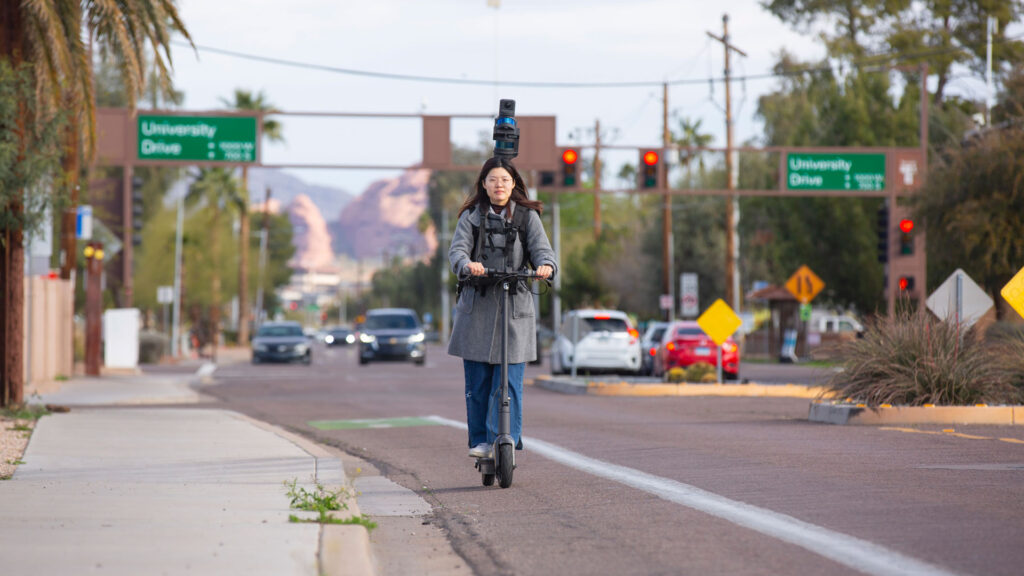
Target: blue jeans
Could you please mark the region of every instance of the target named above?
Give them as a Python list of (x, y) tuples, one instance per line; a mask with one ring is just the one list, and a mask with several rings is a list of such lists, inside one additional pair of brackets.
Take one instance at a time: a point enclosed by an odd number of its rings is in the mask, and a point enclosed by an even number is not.
[[(498, 435), (501, 380), (501, 365), (464, 360), (465, 385), (469, 446), (473, 447), (482, 443), (492, 444)], [(522, 423), (522, 391), (525, 363), (508, 365), (509, 382), (511, 435), (517, 446), (520, 442)]]

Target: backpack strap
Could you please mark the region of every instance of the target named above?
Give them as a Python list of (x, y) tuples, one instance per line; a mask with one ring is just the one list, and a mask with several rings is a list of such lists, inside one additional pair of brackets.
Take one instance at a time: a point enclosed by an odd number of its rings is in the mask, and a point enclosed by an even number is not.
[(531, 268), (535, 268), (530, 256), (527, 242), (529, 227), (531, 209), (525, 206), (517, 204), (513, 213), (512, 223), (513, 227), (517, 230), (519, 241), (523, 251), (523, 263)]

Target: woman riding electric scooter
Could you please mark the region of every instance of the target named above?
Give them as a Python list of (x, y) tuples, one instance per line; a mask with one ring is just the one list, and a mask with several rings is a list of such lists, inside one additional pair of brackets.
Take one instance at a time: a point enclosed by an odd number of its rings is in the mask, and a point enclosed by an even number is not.
[[(462, 205), (449, 252), (451, 269), (461, 281), (455, 319), (448, 350), (449, 354), (463, 358), (468, 432), (469, 456), (481, 459), (494, 459), (493, 449), (499, 434), (501, 396), (503, 327), (502, 308), (504, 294), (501, 275), (489, 273), (524, 271), (528, 263), (536, 267), (534, 277), (551, 278), (557, 270), (555, 258), (539, 215), (543, 208), (542, 202), (528, 199), (524, 180), (511, 162), (504, 157), (494, 157), (485, 162), (475, 184), (475, 190)], [(507, 334), (507, 370), (510, 418), (508, 434), (517, 448), (521, 448), (522, 411), (522, 387), (525, 363), (536, 359), (536, 315), (532, 293), (521, 279), (506, 275), (504, 281), (510, 284), (508, 295), (510, 301)], [(494, 479), (482, 470), (485, 485)], [(494, 226), (495, 220), (504, 226)]]

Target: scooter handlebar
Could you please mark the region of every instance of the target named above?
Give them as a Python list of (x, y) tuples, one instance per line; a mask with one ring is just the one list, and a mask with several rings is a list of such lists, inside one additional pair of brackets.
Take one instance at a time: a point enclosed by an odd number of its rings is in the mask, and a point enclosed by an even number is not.
[(491, 277), (499, 278), (532, 279), (547, 279), (539, 275), (535, 272), (508, 272), (490, 268), (487, 267), (485, 275)]

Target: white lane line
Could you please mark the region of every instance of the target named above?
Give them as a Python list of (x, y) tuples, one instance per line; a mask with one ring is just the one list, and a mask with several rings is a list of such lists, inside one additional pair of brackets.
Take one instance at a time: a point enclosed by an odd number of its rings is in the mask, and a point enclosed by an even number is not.
[[(805, 522), (793, 517), (724, 497), (684, 483), (587, 457), (544, 441), (524, 436), (523, 441), (528, 449), (561, 464), (650, 493), (663, 499), (694, 509), (800, 547), (860, 572), (876, 576), (952, 576), (956, 574), (942, 568), (904, 555), (876, 544)], [(438, 416), (428, 416), (429, 419), (444, 425), (465, 430), (467, 424)]]
[(211, 362), (206, 362), (196, 371), (195, 376), (202, 378), (212, 375), (217, 369), (217, 365)]

